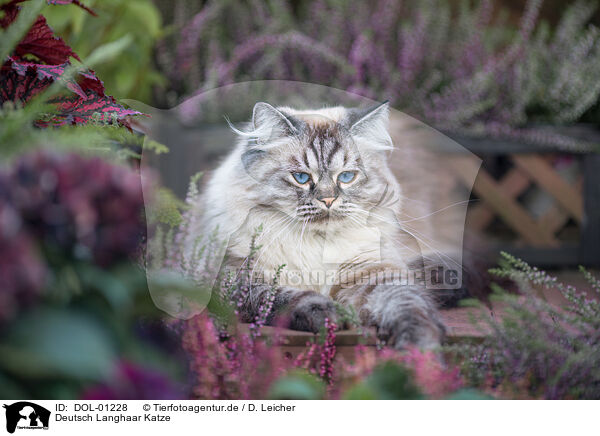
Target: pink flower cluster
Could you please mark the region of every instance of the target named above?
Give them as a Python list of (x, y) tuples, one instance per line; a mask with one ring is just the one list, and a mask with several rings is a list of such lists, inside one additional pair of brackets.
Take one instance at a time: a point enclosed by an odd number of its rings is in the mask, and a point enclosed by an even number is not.
[(272, 384), (290, 371), (300, 369), (321, 379), (328, 385), (327, 398), (339, 398), (346, 389), (368, 377), (379, 364), (391, 360), (411, 370), (414, 375), (416, 385), (430, 398), (441, 398), (463, 387), (463, 381), (458, 368), (446, 366), (437, 354), (413, 349), (403, 352), (387, 349), (377, 350), (373, 347), (356, 346), (354, 359), (349, 363), (341, 356), (336, 357), (336, 324), (328, 320), (322, 341), (306, 343), (306, 349), (293, 360), (281, 347), (277, 334), (260, 338), (241, 329), (239, 325), (232, 331), (219, 331), (209, 315), (203, 314), (186, 322), (184, 328), (183, 345), (190, 357), (191, 369), (194, 376), (193, 397), (207, 399), (256, 399), (267, 398)]

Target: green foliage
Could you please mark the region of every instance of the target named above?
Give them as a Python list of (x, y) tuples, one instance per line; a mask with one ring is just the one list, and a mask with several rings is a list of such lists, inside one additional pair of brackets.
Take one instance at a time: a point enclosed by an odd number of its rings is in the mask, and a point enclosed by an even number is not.
[(351, 328), (360, 326), (361, 324), (360, 320), (356, 311), (353, 306), (346, 306), (338, 302), (334, 302), (335, 307), (338, 318), (337, 321), (340, 326), (344, 326), (347, 328)]
[(108, 94), (123, 98), (133, 98), (147, 103), (151, 101), (152, 88), (163, 84), (163, 77), (153, 68), (152, 55), (155, 42), (162, 36), (163, 32), (160, 13), (151, 0), (103, 0), (84, 2), (98, 14), (96, 18), (80, 8), (48, 6), (41, 11), (53, 28), (73, 49), (86, 62), (93, 51), (99, 46), (117, 41), (124, 37), (128, 37), (128, 45), (110, 62), (97, 65), (96, 72), (104, 81)]
[[(49, 119), (57, 112), (55, 106), (45, 103), (64, 91), (64, 82), (78, 73), (79, 67), (73, 66), (66, 69), (61, 78), (30, 100), (26, 106), (8, 101), (0, 108), (0, 158), (6, 159), (35, 148), (48, 147), (66, 149), (76, 149), (90, 153), (95, 153), (116, 159), (139, 158), (142, 147), (159, 155), (169, 151), (165, 146), (122, 128), (110, 120), (102, 121), (100, 115), (94, 116), (88, 124), (75, 127), (65, 126), (48, 129), (41, 129), (33, 125), (36, 121)], [(131, 36), (125, 35), (121, 39), (99, 46), (94, 46), (87, 60), (88, 67), (97, 67), (116, 63), (120, 57), (126, 56), (125, 49), (130, 47)], [(73, 7), (57, 8), (62, 11), (70, 11), (95, 18), (79, 8)], [(27, 15), (22, 13), (6, 32), (19, 25), (21, 17)], [(27, 2), (23, 11), (38, 11)], [(13, 50), (14, 45), (9, 48), (9, 52)]]
[(170, 228), (174, 228), (178, 226), (183, 222), (182, 213), (186, 208), (186, 204), (182, 201), (170, 190), (168, 188), (160, 187), (157, 191), (155, 198), (155, 205), (153, 209), (154, 215), (150, 219), (158, 223), (167, 225)]
[(422, 399), (423, 395), (415, 384), (413, 375), (411, 371), (405, 367), (393, 361), (388, 361), (376, 367), (372, 374), (363, 381), (349, 389), (344, 395), (344, 399), (359, 400), (401, 400), (409, 400)]
[(184, 373), (181, 362), (165, 354), (160, 345), (140, 339), (135, 333), (140, 317), (148, 322), (160, 315), (148, 294), (145, 276), (142, 271), (125, 264), (109, 269), (99, 268), (83, 262), (70, 262), (54, 266), (42, 300), (33, 308), (26, 311), (13, 322), (4, 326), (0, 338), (0, 395), (4, 398), (24, 397), (31, 398), (77, 398), (86, 387), (93, 383), (111, 380), (118, 365), (124, 361), (135, 362), (146, 367), (158, 368), (173, 378), (182, 378)]
[(148, 284), (153, 300), (156, 305), (170, 314), (183, 318), (187, 318), (203, 311), (207, 306), (211, 299), (211, 292), (210, 288), (204, 287), (199, 287), (192, 279), (182, 276), (180, 273), (163, 271), (152, 272), (148, 271)]
[(474, 389), (462, 389), (452, 394), (444, 399), (451, 400), (490, 400), (494, 398)]
[(304, 371), (295, 370), (280, 378), (274, 382), (270, 389), (268, 397), (274, 400), (315, 400), (324, 399), (326, 388), (325, 382), (317, 377)]
[(13, 374), (28, 380), (51, 378), (68, 378), (86, 381), (99, 381), (109, 376), (117, 357), (105, 327), (79, 311), (63, 311), (47, 307), (31, 311), (17, 320), (5, 334), (3, 342), (0, 348), (3, 355), (2, 368)]
[(154, 141), (148, 141), (142, 136), (116, 125), (98, 120), (77, 127), (65, 126), (48, 129), (41, 129), (34, 126), (34, 121), (49, 116), (53, 109), (49, 106), (42, 103), (47, 94), (43, 93), (30, 104), (25, 107), (7, 101), (0, 109), (0, 158), (7, 159), (32, 149), (44, 147), (55, 148), (67, 150), (72, 149), (88, 153), (98, 154), (110, 159), (124, 160), (129, 158), (140, 159), (142, 147), (156, 154), (166, 153), (168, 149), (163, 145)]

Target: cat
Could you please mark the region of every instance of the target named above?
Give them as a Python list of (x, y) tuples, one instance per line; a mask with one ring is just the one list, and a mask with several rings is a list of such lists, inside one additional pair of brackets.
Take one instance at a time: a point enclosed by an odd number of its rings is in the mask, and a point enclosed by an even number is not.
[(275, 107), (262, 101), (254, 105), (251, 122), (244, 128), (231, 127), (239, 138), (233, 150), (212, 174), (197, 206), (202, 216), (194, 233), (207, 234), (213, 231), (227, 239), (227, 265), (236, 268), (244, 267), (253, 238), (258, 248), (253, 257), (252, 270), (256, 278), (241, 308), (242, 321), (253, 321), (265, 299), (273, 290), (268, 278), (272, 278), (281, 265), (285, 266), (275, 293), (269, 324), (285, 318), (290, 329), (317, 332), (324, 324), (326, 318), (334, 322), (337, 318), (335, 302), (354, 309), (362, 324), (376, 327), (378, 337), (397, 349), (415, 346), (426, 349), (436, 348), (442, 341), (446, 332), (433, 297), (423, 281), (423, 260), (417, 243), (398, 221), (404, 203), (401, 186), (388, 166), (389, 155), (394, 147), (388, 131), (389, 107), (388, 102), (368, 108), (329, 107), (313, 110), (298, 110), (288, 107)]

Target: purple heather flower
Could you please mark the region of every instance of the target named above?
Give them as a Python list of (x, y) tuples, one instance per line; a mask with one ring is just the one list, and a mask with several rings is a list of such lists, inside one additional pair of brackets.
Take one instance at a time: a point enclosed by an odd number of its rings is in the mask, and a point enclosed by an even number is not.
[[(534, 128), (524, 131), (528, 123), (539, 121), (531, 117), (534, 108), (544, 122), (575, 122), (596, 103), (600, 95), (600, 82), (593, 79), (600, 74), (599, 31), (587, 22), (595, 10), (592, 6), (578, 2), (566, 10), (553, 35), (538, 26), (541, 0), (528, 0), (517, 32), (501, 31), (492, 22), (494, 2), (486, 0), (455, 13), (445, 2), (406, 2), (391, 0), (347, 4), (328, 0), (319, 0), (296, 12), (291, 13), (286, 2), (266, 6), (253, 2), (247, 7), (221, 7), (220, 3), (209, 1), (184, 27), (176, 43), (185, 82), (192, 86), (187, 93), (246, 80), (293, 80), (316, 83), (391, 101), (392, 105), (441, 129), (476, 136), (485, 135), (504, 138), (524, 137), (532, 141), (568, 148), (581, 148), (586, 142), (572, 140)], [(217, 36), (211, 30), (216, 22), (225, 22)], [(177, 76), (177, 89), (181, 88), (181, 77)]]

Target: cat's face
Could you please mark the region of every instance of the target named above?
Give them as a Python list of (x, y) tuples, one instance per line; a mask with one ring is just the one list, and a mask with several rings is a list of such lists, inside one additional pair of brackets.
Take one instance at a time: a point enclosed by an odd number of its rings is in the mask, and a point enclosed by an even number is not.
[(271, 206), (288, 215), (312, 225), (318, 225), (326, 221), (364, 222), (372, 208), (379, 204), (393, 200), (389, 181), (390, 173), (386, 163), (386, 150), (391, 149), (391, 141), (385, 127), (387, 120), (387, 105), (361, 111), (337, 108), (310, 113), (294, 111), (288, 108), (276, 109), (264, 103), (259, 103), (255, 106), (251, 132), (242, 133), (248, 140), (242, 159), (245, 169), (257, 183), (260, 193), (253, 193), (258, 204)]

